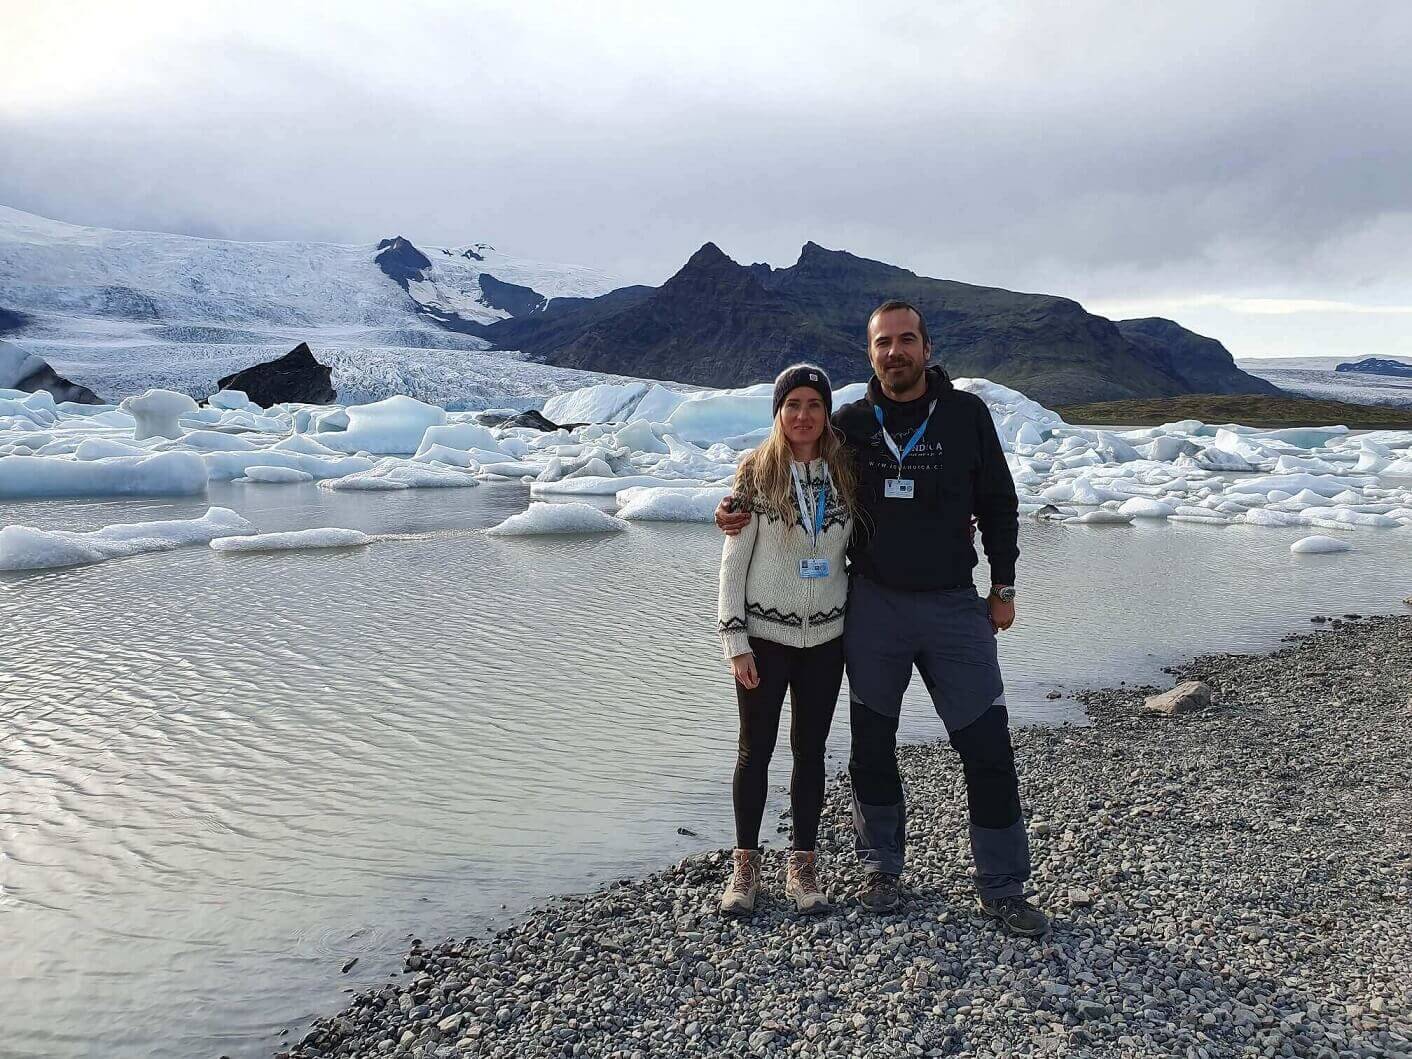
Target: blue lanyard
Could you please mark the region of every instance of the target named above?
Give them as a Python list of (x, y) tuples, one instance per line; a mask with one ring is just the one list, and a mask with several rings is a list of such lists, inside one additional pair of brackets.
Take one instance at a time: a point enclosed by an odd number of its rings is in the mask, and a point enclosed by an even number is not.
[[(813, 531), (811, 537), (811, 542), (816, 549), (826, 515), (826, 500), (828, 484), (831, 479), (825, 463), (825, 482), (820, 484), (812, 513)], [(805, 510), (805, 493), (797, 467), (792, 462), (791, 470), (801, 517), (801, 525), (803, 519), (810, 517), (810, 513)]]
[(933, 400), (929, 406), (927, 416), (911, 437), (904, 447), (899, 451), (896, 443), (887, 430), (882, 409), (878, 405), (874, 405), (875, 416), (882, 430), (883, 438), (885, 444), (898, 461), (900, 475), (903, 462), (924, 435), (936, 406), (937, 400)]

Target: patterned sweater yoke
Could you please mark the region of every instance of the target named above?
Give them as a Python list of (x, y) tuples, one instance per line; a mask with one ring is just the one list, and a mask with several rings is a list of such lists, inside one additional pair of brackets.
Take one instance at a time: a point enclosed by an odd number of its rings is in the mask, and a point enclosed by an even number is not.
[[(833, 489), (829, 489), (817, 547), (812, 541), (807, 514), (798, 514), (796, 501), (785, 515), (736, 498), (740, 509), (749, 509), (753, 517), (739, 535), (725, 538), (719, 577), (718, 628), (726, 658), (750, 652), (749, 637), (757, 637), (796, 647), (813, 647), (842, 635), (847, 589), (844, 559), (852, 531), (852, 520)], [(813, 501), (827, 481), (825, 462), (821, 459), (798, 465), (806, 496)], [(809, 558), (828, 559), (829, 575), (821, 578), (805, 578), (800, 575), (800, 561)]]

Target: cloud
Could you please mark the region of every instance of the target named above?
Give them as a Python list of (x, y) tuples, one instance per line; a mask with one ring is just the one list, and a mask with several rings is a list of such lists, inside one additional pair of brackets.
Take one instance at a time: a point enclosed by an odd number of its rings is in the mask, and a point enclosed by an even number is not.
[[(418, 3), (329, 7), (222, 1), (129, 17), (97, 5), (31, 6), (18, 27), (20, 60), (0, 73), (0, 201), (71, 221), (251, 238), (370, 240), (397, 232), (434, 242), (485, 240), (522, 255), (590, 263), (636, 281), (659, 282), (708, 238), (739, 259), (789, 263), (807, 238), (939, 276), (1074, 296), (1088, 304), (1176, 305), (1233, 329), (1218, 335), (1238, 352), (1302, 338), (1299, 319), (1373, 317), (1345, 306), (1399, 304), (1412, 274), (1405, 250), (1412, 228), (1412, 141), (1400, 134), (1412, 109), (1412, 83), (1402, 75), (1412, 7), (1383, 2), (1342, 9), (1297, 4), (957, 3), (925, 7), (844, 4)], [(1287, 321), (1286, 337), (1249, 326), (1255, 304), (1317, 303), (1324, 308), (1262, 314)]]

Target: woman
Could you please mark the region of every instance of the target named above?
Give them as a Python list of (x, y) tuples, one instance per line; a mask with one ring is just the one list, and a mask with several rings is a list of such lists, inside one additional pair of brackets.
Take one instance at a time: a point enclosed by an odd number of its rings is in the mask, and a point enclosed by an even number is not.
[(756, 513), (739, 535), (725, 540), (720, 573), (719, 631), (735, 677), (740, 727), (733, 787), (736, 833), (732, 873), (720, 902), (723, 913), (741, 915), (753, 912), (760, 883), (761, 857), (759, 834), (767, 792), (767, 768), (775, 745), (785, 692), (791, 693), (792, 804), (793, 838), (786, 876), (786, 895), (801, 913), (826, 911), (828, 902), (818, 882), (815, 846), (824, 788), (826, 742), (845, 667), (842, 636), (847, 588), (843, 557), (851, 534), (855, 477), (852, 465), (831, 425), (832, 389), (827, 375), (818, 367), (798, 365), (781, 372), (774, 385), (772, 430), (764, 443), (743, 458), (735, 479), (735, 508)]

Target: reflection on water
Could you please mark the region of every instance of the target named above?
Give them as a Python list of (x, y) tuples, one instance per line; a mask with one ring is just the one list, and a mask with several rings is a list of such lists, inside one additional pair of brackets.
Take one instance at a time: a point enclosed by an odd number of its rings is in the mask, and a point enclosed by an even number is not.
[[(524, 506), (519, 486), (358, 496), (306, 487), (221, 486), (209, 502), (234, 507), (265, 531), (334, 524), (390, 536), (363, 550), (240, 556), (196, 548), (0, 579), (0, 854), (0, 1018), (9, 1048), (23, 1055), (183, 1056), (268, 1054), (285, 1028), (297, 1039), (307, 1018), (394, 971), (408, 938), (473, 933), (544, 896), (668, 863), (691, 849), (731, 844), (729, 782), (736, 708), (713, 631), (718, 538), (712, 527), (648, 524), (602, 539), (493, 539), (478, 531)], [(1388, 610), (1412, 586), (1387, 580), (1410, 566), (1412, 539), (1405, 531), (1359, 532), (1351, 554), (1297, 559), (1287, 552), (1298, 531), (1168, 525), (1082, 528), (1023, 522), (1021, 622), (1001, 640), (1012, 711), (1019, 722), (1075, 719), (1073, 705), (1045, 694), (1096, 683), (1160, 679), (1160, 665), (1195, 651), (1266, 647), (1315, 612)], [(0, 505), (0, 522), (69, 528), (201, 514), (205, 502), (67, 500)], [(906, 738), (931, 738), (941, 731), (917, 687), (903, 725)], [(834, 726), (834, 769), (846, 756), (847, 722)], [(781, 757), (774, 785), (788, 782)]]

